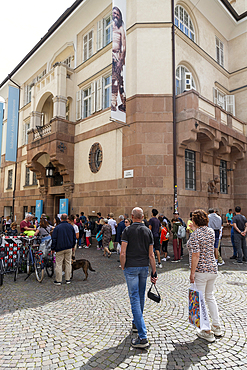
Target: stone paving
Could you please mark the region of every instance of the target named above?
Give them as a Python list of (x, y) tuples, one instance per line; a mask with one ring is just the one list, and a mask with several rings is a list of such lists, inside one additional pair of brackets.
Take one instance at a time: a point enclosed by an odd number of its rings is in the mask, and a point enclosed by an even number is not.
[(25, 275), (19, 275), (15, 284), (12, 275), (5, 276), (3, 285), (0, 290), (0, 369), (79, 369), (84, 370), (119, 369), (146, 369), (247, 369), (247, 323), (246, 319), (247, 265), (234, 265), (230, 259), (231, 248), (223, 248), (222, 254), (227, 264), (219, 268), (216, 295), (224, 333), (223, 337), (210, 344), (197, 337), (195, 330), (188, 322), (187, 300), (189, 283), (188, 257), (185, 250), (184, 260), (176, 264), (165, 262), (160, 270), (157, 285), (162, 297), (160, 305), (146, 299), (145, 308), (145, 320), (151, 345), (148, 350), (131, 349), (130, 342), (134, 334), (130, 333), (131, 323), (131, 313), (127, 290), (122, 271), (119, 267), (118, 256), (113, 254), (110, 259), (102, 257), (102, 253), (94, 246), (89, 249), (78, 249), (78, 257), (82, 256), (90, 260), (95, 272), (89, 271), (88, 281), (83, 281), (84, 275), (82, 270), (75, 271), (72, 285), (53, 286), (53, 280), (46, 276), (41, 284), (36, 281), (34, 275), (24, 282)]

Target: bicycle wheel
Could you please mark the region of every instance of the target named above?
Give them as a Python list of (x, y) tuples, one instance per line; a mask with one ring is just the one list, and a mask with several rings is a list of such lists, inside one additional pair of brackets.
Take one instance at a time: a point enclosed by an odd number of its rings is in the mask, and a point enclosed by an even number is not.
[(34, 269), (35, 267), (35, 273), (37, 281), (41, 283), (44, 277), (44, 268), (39, 255), (36, 255), (35, 258), (35, 264)]
[(0, 260), (0, 286), (4, 285), (3, 284), (4, 273), (3, 262), (4, 261)]
[(54, 272), (54, 265), (52, 259), (49, 259), (49, 257), (46, 261), (46, 270), (48, 277), (52, 278), (51, 277), (53, 276)]
[(30, 251), (28, 251), (27, 254), (26, 267), (26, 271), (29, 276), (31, 273), (31, 269), (32, 263), (30, 253)]

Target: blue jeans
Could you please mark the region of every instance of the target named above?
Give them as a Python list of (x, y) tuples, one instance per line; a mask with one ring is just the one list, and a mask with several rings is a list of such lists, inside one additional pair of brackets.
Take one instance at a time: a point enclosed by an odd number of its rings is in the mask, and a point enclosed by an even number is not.
[(237, 256), (237, 248), (235, 247), (234, 238), (234, 229), (232, 226), (231, 233), (231, 240), (233, 248), (233, 256)]
[(133, 323), (136, 325), (140, 339), (147, 339), (147, 332), (143, 317), (144, 304), (145, 300), (145, 294), (146, 284), (148, 273), (148, 266), (144, 267), (129, 267), (124, 269), (124, 273), (127, 284), (128, 290), (131, 306), (133, 317)]

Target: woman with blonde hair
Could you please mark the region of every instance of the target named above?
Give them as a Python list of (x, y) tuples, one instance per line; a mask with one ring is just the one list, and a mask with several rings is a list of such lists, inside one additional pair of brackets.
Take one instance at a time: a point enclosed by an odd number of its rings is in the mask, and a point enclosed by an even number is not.
[(202, 330), (197, 332), (198, 336), (210, 342), (214, 341), (216, 336), (222, 336), (222, 333), (219, 320), (218, 307), (213, 292), (218, 270), (217, 263), (214, 254), (214, 247), (215, 237), (214, 230), (208, 227), (208, 214), (203, 210), (199, 209), (192, 212), (192, 219), (194, 232), (191, 235), (187, 243), (189, 254), (190, 266), (191, 270), (190, 275), (190, 282), (196, 284), (196, 289), (202, 292), (209, 309), (210, 314), (212, 318), (212, 323), (211, 330), (206, 331)]

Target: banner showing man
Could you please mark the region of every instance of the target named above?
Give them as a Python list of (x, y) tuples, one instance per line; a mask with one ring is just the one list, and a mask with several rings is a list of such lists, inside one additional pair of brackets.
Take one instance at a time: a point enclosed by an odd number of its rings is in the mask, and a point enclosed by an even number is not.
[(17, 146), (18, 126), (19, 104), (19, 89), (9, 85), (8, 104), (7, 129), (6, 144), (6, 149), (5, 160), (8, 161), (16, 161), (17, 151)]
[(4, 105), (1, 101), (0, 103), (0, 166), (1, 164), (1, 155), (2, 139), (2, 133), (3, 117), (4, 109)]
[(113, 26), (112, 49), (112, 92), (111, 111), (111, 115), (112, 119), (120, 121), (126, 123), (126, 90), (125, 86), (126, 76), (126, 68), (125, 64), (126, 50), (126, 0), (113, 0), (113, 7), (112, 14)]

